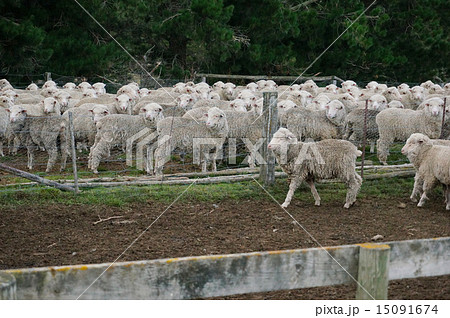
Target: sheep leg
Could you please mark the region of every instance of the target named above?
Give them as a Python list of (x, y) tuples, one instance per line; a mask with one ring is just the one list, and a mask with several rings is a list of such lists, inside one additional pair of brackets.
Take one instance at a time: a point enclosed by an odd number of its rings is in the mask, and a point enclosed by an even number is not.
[(389, 154), (389, 149), (391, 143), (393, 143), (389, 140), (384, 140), (380, 138), (380, 139), (377, 140), (377, 153), (379, 161), (385, 165), (387, 165), (387, 158)]
[(445, 189), (445, 193), (444, 193), (446, 201), (446, 210), (450, 210), (450, 186), (448, 185), (444, 185)]
[(362, 180), (361, 176), (356, 173), (354, 173), (352, 177), (346, 182), (347, 187), (346, 202), (343, 207), (347, 209), (352, 205), (353, 205), (356, 200), (357, 194), (358, 193), (362, 183)]
[(27, 146), (27, 155), (28, 159), (27, 166), (29, 170), (32, 170), (33, 166), (33, 157), (34, 147), (32, 144), (31, 146)]
[(46, 147), (48, 146), (46, 144), (45, 148), (46, 148), (49, 155), (49, 158), (47, 164), (46, 173), (48, 173), (51, 171), (57, 160), (58, 152), (56, 145)]
[(285, 202), (280, 206), (284, 208), (288, 207), (291, 201), (295, 191), (302, 182), (303, 181), (302, 178), (298, 177), (293, 177), (289, 186), (289, 190), (286, 197)]
[(0, 141), (0, 154), (3, 158), (4, 156), (3, 147), (3, 143), (4, 142)]
[(309, 187), (310, 187), (311, 191), (312, 194), (315, 200), (315, 204), (316, 206), (320, 206), (320, 200), (321, 200), (319, 195), (317, 191), (315, 186), (314, 181), (313, 179), (307, 179), (306, 182)]
[(433, 178), (426, 178), (423, 183), (423, 192), (419, 202), (417, 205), (419, 207), (423, 207), (426, 201), (427, 199), (428, 201), (427, 193), (429, 193), (433, 188), (435, 184), (436, 179), (435, 181)]
[(420, 197), (421, 195), (421, 190), (423, 187), (423, 180), (419, 174), (417, 173), (416, 173), (414, 185), (414, 187), (411, 195), (410, 198), (412, 202), (418, 202), (417, 197)]
[(170, 155), (175, 147), (172, 144), (170, 140), (162, 142), (158, 141), (158, 145), (155, 151), (154, 157), (155, 161), (155, 175), (159, 177), (163, 175), (163, 168), (166, 162), (169, 161)]
[(374, 153), (375, 151), (375, 142), (372, 141), (370, 144), (370, 153)]
[(92, 173), (98, 174), (98, 170), (97, 170), (101, 159), (104, 155), (108, 153), (110, 148), (110, 143), (109, 143), (105, 140), (101, 140), (94, 149), (91, 149), (90, 156), (90, 165), (89, 163), (90, 169), (94, 172)]

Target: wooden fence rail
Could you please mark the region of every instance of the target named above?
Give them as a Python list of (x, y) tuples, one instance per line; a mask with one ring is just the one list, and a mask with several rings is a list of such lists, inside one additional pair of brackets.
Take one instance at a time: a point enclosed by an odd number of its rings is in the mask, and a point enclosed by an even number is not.
[[(118, 263), (36, 268), (6, 270), (0, 273), (1, 278), (7, 276), (16, 281), (16, 293), (12, 298), (23, 299), (76, 299), (98, 278), (96, 282), (84, 293), (81, 299), (190, 299), (221, 296), (257, 292), (262, 292), (354, 283), (359, 276), (364, 289), (376, 298), (383, 298), (386, 294), (387, 280), (446, 275), (450, 274), (450, 237), (441, 238), (390, 242), (382, 244), (366, 244), (321, 248), (275, 251), (239, 254), (192, 257)], [(9, 283), (0, 284), (0, 295), (10, 295), (13, 288)], [(9, 292), (2, 293), (1, 286), (5, 286)], [(374, 256), (371, 250), (381, 253)], [(370, 260), (376, 260), (372, 267)], [(375, 280), (370, 277), (380, 277)]]

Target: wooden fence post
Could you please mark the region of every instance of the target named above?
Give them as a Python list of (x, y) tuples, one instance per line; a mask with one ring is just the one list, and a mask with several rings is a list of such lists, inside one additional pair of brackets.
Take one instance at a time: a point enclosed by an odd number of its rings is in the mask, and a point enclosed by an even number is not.
[(358, 278), (358, 284), (356, 294), (356, 300), (370, 300), (374, 299), (379, 300), (387, 300), (388, 284), (388, 267), (390, 255), (390, 246), (386, 244), (379, 244), (368, 243), (364, 244), (358, 244), (360, 247), (359, 255)]
[(275, 132), (277, 131), (278, 127), (277, 100), (278, 94), (277, 92), (263, 92), (263, 127), (262, 136), (264, 140), (262, 146), (261, 154), (265, 162), (260, 165), (260, 178), (264, 185), (269, 186), (274, 184), (275, 180), (275, 158), (274, 154), (270, 151), (268, 151), (267, 147)]
[(68, 115), (69, 119), (69, 128), (71, 145), (72, 153), (72, 160), (74, 179), (74, 185), (75, 193), (79, 193), (78, 180), (77, 165), (76, 158), (76, 154), (75, 141), (73, 127), (73, 113), (69, 111)]
[(14, 276), (8, 273), (0, 272), (0, 300), (15, 300), (16, 298), (16, 280)]
[(46, 81), (51, 81), (52, 80), (51, 76), (51, 72), (45, 72)]
[(363, 142), (362, 147), (361, 166), (361, 178), (364, 178), (364, 172), (365, 154), (366, 150), (367, 130), (367, 120), (368, 104), (368, 100), (366, 100), (365, 105), (364, 117), (363, 130)]

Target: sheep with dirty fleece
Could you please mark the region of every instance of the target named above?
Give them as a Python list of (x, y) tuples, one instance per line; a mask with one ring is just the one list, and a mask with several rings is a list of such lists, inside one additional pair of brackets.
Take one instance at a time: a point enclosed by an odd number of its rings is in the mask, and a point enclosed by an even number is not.
[[(55, 107), (56, 112), (52, 113), (46, 112), (44, 116), (35, 117), (28, 115), (27, 105), (16, 105), (7, 110), (10, 112), (10, 123), (12, 132), (15, 137), (19, 139), (21, 144), (27, 148), (28, 160), (27, 166), (30, 170), (33, 168), (34, 150), (41, 146), (43, 146), (50, 156), (47, 163), (46, 173), (50, 172), (56, 162), (58, 154), (58, 138), (60, 138), (61, 148), (65, 148), (66, 139), (64, 134), (65, 130), (65, 126), (59, 111), (59, 107)], [(66, 157), (63, 151), (62, 155), (61, 170), (65, 168)], [(43, 103), (41, 107), (46, 107)]]
[(355, 172), (356, 164), (356, 158), (362, 154), (352, 143), (344, 140), (336, 140), (330, 139), (317, 142), (305, 143), (298, 141), (295, 135), (285, 128), (280, 128), (274, 135), (267, 148), (274, 153), (277, 161), (290, 180), (289, 190), (282, 207), (288, 207), (297, 188), (298, 188), (304, 180), (310, 188), (315, 201), (316, 206), (320, 206), (320, 197), (313, 183), (317, 180), (332, 179), (337, 179), (343, 181), (347, 187), (346, 203), (343, 207), (348, 209), (356, 201), (356, 197), (362, 183), (362, 178)]
[(424, 108), (416, 111), (410, 109), (392, 108), (386, 109), (380, 112), (376, 117), (376, 124), (378, 125), (379, 135), (377, 142), (377, 147), (378, 157), (381, 162), (386, 165), (386, 161), (389, 154), (389, 146), (395, 141), (406, 141), (412, 133), (422, 133), (432, 138), (437, 138), (441, 135), (444, 102), (440, 99), (431, 99), (424, 103)]
[(446, 146), (436, 145), (440, 142), (434, 142), (426, 135), (419, 133), (413, 133), (408, 139), (405, 145), (402, 149), (402, 154), (406, 155), (416, 170), (414, 188), (410, 198), (413, 202), (417, 202), (417, 196), (421, 196), (417, 206), (422, 207), (428, 199), (429, 192), (439, 183), (444, 184), (444, 191), (446, 206), (446, 210), (450, 210), (450, 147)]
[[(197, 122), (193, 119), (189, 118), (172, 117), (168, 117), (158, 122), (157, 126), (158, 138), (158, 145), (155, 151), (155, 174), (162, 177), (162, 170), (167, 159), (175, 148), (185, 149), (187, 151), (194, 151), (194, 141), (199, 138), (212, 143), (208, 144), (201, 144), (199, 152), (199, 158), (202, 165), (202, 171), (206, 173), (208, 162), (211, 161), (212, 165), (212, 170), (216, 172), (216, 161), (229, 131), (227, 119), (225, 113), (219, 109), (215, 107), (209, 109), (206, 115), (208, 119), (206, 122)], [(210, 161), (210, 152), (215, 149)]]
[(89, 156), (88, 168), (92, 170), (94, 173), (98, 173), (98, 168), (101, 158), (109, 154), (110, 149), (114, 144), (122, 145), (131, 137), (142, 130), (148, 128), (155, 131), (157, 122), (158, 122), (164, 118), (162, 113), (163, 109), (159, 104), (154, 103), (150, 103), (146, 106), (141, 108), (139, 115), (135, 115), (115, 114), (106, 116), (102, 118), (96, 123), (97, 131), (94, 144), (91, 148)]

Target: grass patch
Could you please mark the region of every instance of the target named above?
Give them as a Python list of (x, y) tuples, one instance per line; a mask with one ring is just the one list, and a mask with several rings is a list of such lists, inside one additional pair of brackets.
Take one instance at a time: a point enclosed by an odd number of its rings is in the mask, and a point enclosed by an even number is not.
[[(2, 190), (0, 194), (0, 207), (7, 208), (23, 205), (39, 205), (54, 204), (77, 205), (82, 204), (115, 206), (119, 207), (139, 203), (154, 201), (166, 203), (172, 203), (189, 185), (153, 185), (151, 186), (125, 186), (110, 188), (103, 188), (87, 189), (76, 195), (72, 193), (62, 192), (56, 189), (34, 186), (26, 188)], [(207, 185), (194, 185), (180, 197), (179, 202), (217, 202), (223, 200), (272, 200), (253, 180), (248, 182), (215, 184)], [(408, 198), (413, 186), (414, 178), (388, 178), (384, 179), (364, 181), (357, 199), (368, 198), (378, 198), (382, 199), (391, 198), (403, 199)], [(336, 184), (317, 184), (317, 188), (323, 202), (345, 202), (346, 186), (340, 182)], [(278, 202), (283, 202), (288, 190), (288, 185), (286, 179), (278, 179), (275, 185), (267, 189)], [(313, 199), (309, 189), (304, 184), (296, 191), (295, 199), (313, 203)]]

